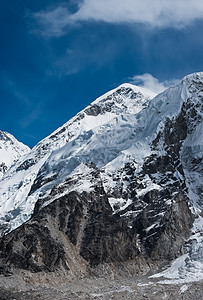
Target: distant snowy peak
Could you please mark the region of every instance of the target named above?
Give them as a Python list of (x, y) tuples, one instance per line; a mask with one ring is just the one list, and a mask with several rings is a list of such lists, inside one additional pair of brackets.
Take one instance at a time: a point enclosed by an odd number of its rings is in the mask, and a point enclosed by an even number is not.
[(132, 114), (139, 112), (143, 107), (147, 105), (150, 100), (156, 96), (156, 94), (143, 88), (133, 85), (125, 83), (98, 98), (93, 102), (83, 111), (87, 114), (94, 114), (94, 107), (99, 107), (97, 114), (99, 113), (103, 114), (110, 111), (117, 114), (125, 112)]
[[(94, 128), (109, 120), (109, 119), (121, 114), (126, 113), (131, 114), (135, 114), (142, 110), (142, 108), (147, 106), (150, 100), (154, 98), (156, 95), (155, 93), (148, 91), (140, 87), (125, 83), (101, 96), (94, 101), (69, 121), (61, 127), (72, 127), (72, 124), (77, 123), (80, 127), (80, 131), (82, 130), (86, 131)], [(60, 132), (60, 128), (54, 133)], [(103, 117), (99, 118), (99, 115)]]
[(141, 87), (125, 83), (99, 97), (84, 109), (55, 131), (50, 135), (37, 144), (34, 148), (38, 153), (39, 156), (42, 157), (48, 152), (50, 152), (63, 146), (68, 142), (73, 140), (82, 133), (86, 132), (110, 122), (118, 116), (123, 114), (134, 115), (138, 113), (145, 107), (149, 104), (150, 100), (154, 98), (156, 94)]
[(0, 131), (0, 179), (7, 170), (13, 163), (16, 160), (23, 155), (28, 153), (30, 151), (29, 147), (20, 142), (12, 135), (6, 132), (4, 132)]

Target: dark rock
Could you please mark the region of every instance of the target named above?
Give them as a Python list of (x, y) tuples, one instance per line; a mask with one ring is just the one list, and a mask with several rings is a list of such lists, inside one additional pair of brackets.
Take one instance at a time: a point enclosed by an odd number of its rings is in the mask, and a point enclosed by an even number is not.
[(93, 193), (80, 195), (74, 192), (62, 197), (35, 213), (31, 220), (21, 226), (1, 239), (0, 246), (0, 260), (2, 264), (29, 270), (33, 272), (46, 271), (53, 271), (58, 267), (62, 265), (67, 267), (65, 256), (65, 252), (66, 242), (62, 243), (60, 237), (60, 232), (65, 235), (75, 248), (75, 251), (93, 266), (103, 262), (116, 262), (125, 260), (135, 258), (138, 253), (136, 247), (135, 236), (130, 234), (130, 230), (125, 224), (119, 216), (112, 216), (112, 212), (105, 194), (99, 196)]
[(28, 159), (23, 162), (20, 166), (16, 168), (16, 172), (23, 170), (26, 170), (35, 164), (35, 160), (31, 158), (32, 159)]

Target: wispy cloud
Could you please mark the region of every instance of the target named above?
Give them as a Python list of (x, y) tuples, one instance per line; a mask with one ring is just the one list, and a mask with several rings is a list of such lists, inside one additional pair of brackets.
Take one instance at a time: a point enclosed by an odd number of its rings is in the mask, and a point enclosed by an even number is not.
[(9, 91), (9, 93), (13, 95), (23, 106), (27, 108), (30, 107), (31, 103), (30, 99), (29, 98), (26, 94), (25, 90), (21, 87), (14, 81), (9, 78), (5, 73), (4, 76), (2, 80), (3, 83), (5, 88)]
[(78, 3), (78, 9), (75, 13), (71, 13), (66, 6), (59, 6), (51, 10), (46, 10), (38, 12), (32, 15), (32, 18), (38, 23), (38, 32), (45, 36), (52, 37), (59, 37), (65, 34), (68, 27), (81, 21), (87, 21), (91, 20), (98, 21), (102, 21), (110, 23), (137, 23), (146, 24), (155, 27), (181, 27), (187, 25), (197, 19), (203, 19), (203, 0), (152, 0), (154, 1), (148, 0), (101, 0), (97, 1), (93, 0), (85, 0)]
[[(8, 98), (12, 98), (15, 103), (15, 107), (18, 109), (18, 113), (15, 119), (23, 130), (26, 129), (26, 128), (40, 117), (42, 112), (42, 104), (40, 100), (41, 97), (39, 96), (32, 90), (24, 87), (15, 80), (4, 73), (0, 73), (1, 82), (5, 90), (8, 92)], [(43, 101), (45, 101), (44, 98)], [(7, 117), (10, 118), (10, 116)]]
[(157, 93), (157, 94), (162, 92), (167, 88), (177, 83), (179, 80), (174, 79), (174, 80), (160, 82), (157, 78), (153, 77), (151, 74), (147, 73), (140, 75), (135, 75), (135, 76), (131, 78), (130, 82), (133, 84), (140, 86), (146, 89), (154, 92)]
[(37, 22), (37, 26), (33, 29), (36, 33), (40, 33), (42, 36), (49, 37), (59, 37), (65, 34), (67, 25), (71, 22), (71, 19), (69, 18), (70, 14), (67, 8), (62, 6), (60, 6), (52, 10), (45, 11), (43, 10), (36, 13), (32, 14), (32, 18)]
[(38, 119), (39, 119), (39, 118), (42, 113), (41, 103), (38, 103), (36, 107), (31, 110), (31, 112), (23, 118), (20, 122), (20, 124), (21, 128), (26, 129), (31, 124)]

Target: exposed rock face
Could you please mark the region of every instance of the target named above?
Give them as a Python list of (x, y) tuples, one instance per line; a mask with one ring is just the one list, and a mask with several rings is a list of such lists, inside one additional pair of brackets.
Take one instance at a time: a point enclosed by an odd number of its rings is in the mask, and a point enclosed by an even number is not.
[[(113, 215), (106, 194), (101, 190), (97, 190), (98, 194), (93, 193), (89, 194), (84, 193), (80, 195), (74, 192), (62, 197), (39, 211), (36, 210), (32, 219), (11, 233), (2, 238), (0, 247), (1, 263), (6, 266), (10, 265), (21, 268), (30, 270), (34, 272), (42, 271), (54, 271), (58, 267), (62, 266), (68, 270), (70, 269), (73, 273), (77, 271), (77, 266), (81, 261), (84, 265), (83, 259), (93, 266), (106, 262), (113, 262), (124, 261), (135, 258), (139, 252), (136, 246), (136, 238), (119, 216)], [(73, 260), (78, 262), (73, 266)]]
[(3, 161), (0, 165), (0, 173), (3, 175), (5, 173), (8, 168), (4, 162)]
[[(0, 247), (0, 262), (3, 270), (8, 266), (26, 269), (33, 272), (63, 270), (72, 274), (85, 273), (101, 264), (116, 264), (130, 262), (138, 266), (140, 261), (147, 266), (152, 265), (160, 266), (188, 252), (188, 246), (185, 242), (192, 234), (191, 230), (193, 223), (201, 213), (202, 173), (202, 105), (203, 73), (197, 73), (184, 78), (180, 84), (167, 90), (150, 101), (150, 94), (129, 86), (123, 86), (98, 99), (61, 128), (36, 146), (28, 156), (20, 161), (7, 173), (7, 177), (0, 184), (9, 187), (7, 194), (2, 187), (2, 198), (7, 197), (2, 205), (2, 237)], [(8, 210), (9, 204), (15, 200), (15, 209)], [(202, 240), (195, 235), (198, 244)], [(17, 181), (21, 173), (21, 182)], [(16, 178), (16, 185), (11, 184)], [(193, 254), (194, 247), (189, 250)]]
[[(120, 263), (134, 260), (135, 264), (137, 259), (145, 257), (148, 261), (155, 262), (159, 265), (176, 257), (184, 252), (183, 246), (185, 238), (189, 237), (192, 220), (191, 213), (187, 205), (181, 195), (177, 202), (167, 213), (162, 221), (163, 223), (158, 230), (151, 230), (147, 237), (144, 228), (144, 224), (148, 223), (147, 212), (143, 210), (143, 216), (138, 217), (132, 229), (128, 227), (124, 219), (117, 214), (113, 215), (107, 196), (104, 191), (98, 189), (96, 193), (86, 193), (80, 194), (73, 192), (56, 200), (39, 211), (37, 207), (32, 219), (1, 239), (0, 250), (1, 265), (3, 272), (10, 266), (29, 270), (33, 272), (46, 271), (54, 271), (59, 268), (67, 269), (65, 271), (78, 275), (82, 272), (86, 273), (89, 267), (94, 267), (102, 263)], [(139, 235), (139, 245), (138, 242), (138, 233)]]

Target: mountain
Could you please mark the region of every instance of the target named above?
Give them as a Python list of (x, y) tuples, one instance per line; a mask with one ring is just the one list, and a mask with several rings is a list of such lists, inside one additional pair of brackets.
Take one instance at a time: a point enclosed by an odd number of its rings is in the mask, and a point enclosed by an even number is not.
[(18, 141), (16, 139), (13, 135), (9, 134), (10, 133), (0, 131), (0, 178), (2, 177), (4, 173), (8, 170), (11, 165), (22, 156), (26, 154), (30, 151), (29, 147)]
[(197, 274), (202, 274), (202, 196), (203, 192), (202, 181), (202, 153), (203, 73), (196, 73), (184, 77), (180, 83), (157, 95), (142, 88), (127, 84), (122, 85), (99, 98), (52, 134), (37, 144), (27, 155), (20, 158), (6, 173), (0, 182), (0, 222), (1, 226), (0, 259), (2, 270), (18, 268), (35, 272), (63, 271), (71, 276), (85, 275), (91, 271), (98, 272), (102, 268), (109, 272), (123, 267), (131, 272), (142, 273), (152, 272), (176, 259), (176, 271), (163, 274), (178, 279), (188, 279)]
[[(88, 144), (89, 151), (97, 152), (97, 148), (101, 147), (100, 152), (105, 152), (106, 157), (103, 163), (98, 150), (93, 161), (95, 163), (97, 158), (100, 165), (107, 162), (116, 156), (118, 151), (126, 147), (125, 139), (122, 145), (115, 146), (117, 143), (105, 149), (105, 139), (107, 138), (106, 131), (112, 134), (111, 127), (115, 129), (119, 125), (124, 134), (133, 135), (133, 128), (128, 124), (133, 116), (145, 107), (149, 101), (155, 94), (128, 84), (125, 84), (99, 98), (89, 106), (49, 136), (36, 145), (28, 155), (19, 160), (7, 173), (0, 187), (1, 209), (1, 220), (5, 226), (4, 217), (6, 214), (6, 223), (9, 227), (9, 231), (17, 227), (29, 219), (34, 209), (35, 204), (42, 192), (37, 186), (41, 177), (46, 182), (40, 183), (44, 188), (45, 183), (51, 182), (55, 183), (57, 176), (57, 182), (62, 181), (66, 178), (67, 174), (71, 172), (82, 162), (88, 163), (92, 161), (92, 157), (88, 159), (88, 151), (82, 149), (90, 140), (94, 140), (92, 146)], [(55, 160), (59, 166), (50, 166), (51, 172), (47, 171), (45, 177), (41, 174), (49, 163)], [(81, 150), (86, 153), (86, 158), (81, 158), (76, 154)], [(66, 160), (65, 154), (62, 151), (68, 151)], [(15, 214), (17, 208), (21, 213)], [(119, 131), (116, 138), (120, 139)], [(65, 168), (65, 174), (62, 173)], [(45, 185), (50, 187), (50, 184)], [(118, 150), (114, 149), (116, 146)]]

